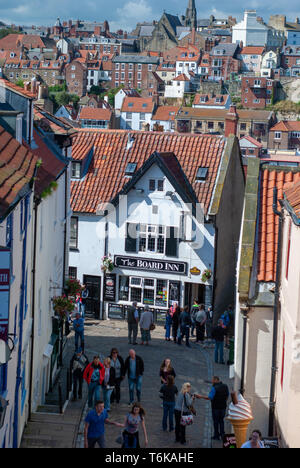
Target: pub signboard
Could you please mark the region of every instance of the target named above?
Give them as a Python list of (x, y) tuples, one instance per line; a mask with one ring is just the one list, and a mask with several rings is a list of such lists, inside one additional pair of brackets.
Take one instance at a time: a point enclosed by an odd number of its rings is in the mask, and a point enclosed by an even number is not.
[(114, 258), (114, 266), (123, 269), (130, 269), (150, 272), (183, 275), (187, 275), (187, 263), (178, 261), (168, 260), (161, 260), (144, 258), (132, 257), (116, 255)]
[(116, 274), (105, 274), (104, 281), (104, 301), (113, 302), (116, 300)]

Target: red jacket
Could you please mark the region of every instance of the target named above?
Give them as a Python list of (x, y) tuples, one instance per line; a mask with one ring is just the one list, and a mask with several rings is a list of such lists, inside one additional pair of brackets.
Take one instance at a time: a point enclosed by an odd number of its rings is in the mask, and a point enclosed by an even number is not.
[[(83, 377), (84, 379), (88, 384), (88, 386), (91, 382), (92, 375), (95, 369), (95, 368), (92, 361), (92, 363), (88, 364), (84, 371)], [(105, 369), (104, 367), (100, 362), (98, 366), (100, 372), (100, 376), (99, 383), (101, 385), (104, 379), (105, 375)]]

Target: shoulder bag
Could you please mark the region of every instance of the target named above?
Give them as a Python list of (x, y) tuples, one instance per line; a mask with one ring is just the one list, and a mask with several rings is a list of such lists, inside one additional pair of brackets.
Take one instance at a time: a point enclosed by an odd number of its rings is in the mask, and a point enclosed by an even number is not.
[(185, 394), (183, 399), (181, 415), (180, 425), (185, 426), (189, 426), (193, 424), (193, 415), (190, 410), (186, 412), (183, 411), (184, 407), (184, 405), (187, 406), (186, 403)]

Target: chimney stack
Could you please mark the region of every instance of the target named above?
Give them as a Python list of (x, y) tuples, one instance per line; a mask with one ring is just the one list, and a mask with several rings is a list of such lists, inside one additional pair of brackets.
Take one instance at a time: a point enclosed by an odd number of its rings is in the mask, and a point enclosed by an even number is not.
[(196, 31), (194, 27), (192, 29), (191, 41), (191, 45), (195, 45), (196, 39)]
[(238, 115), (236, 111), (236, 107), (235, 105), (231, 105), (228, 112), (225, 117), (225, 137), (229, 137), (229, 135), (235, 135), (235, 137), (237, 133), (238, 119), (239, 119)]

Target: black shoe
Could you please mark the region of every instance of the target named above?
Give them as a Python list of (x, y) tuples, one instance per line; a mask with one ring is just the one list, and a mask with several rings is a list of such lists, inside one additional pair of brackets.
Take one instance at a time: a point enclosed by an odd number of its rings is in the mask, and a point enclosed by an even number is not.
[(212, 436), (212, 440), (219, 441), (220, 441), (220, 437), (218, 437), (214, 436), (213, 438)]

